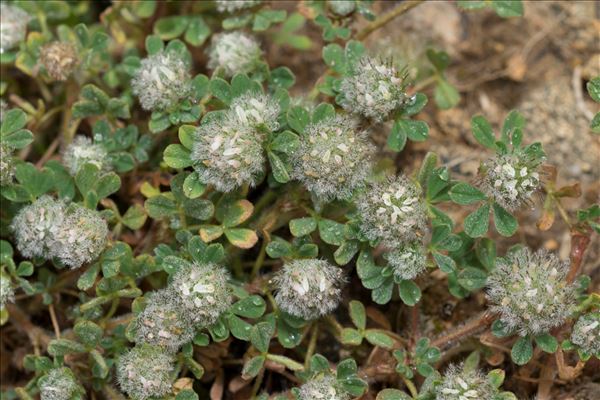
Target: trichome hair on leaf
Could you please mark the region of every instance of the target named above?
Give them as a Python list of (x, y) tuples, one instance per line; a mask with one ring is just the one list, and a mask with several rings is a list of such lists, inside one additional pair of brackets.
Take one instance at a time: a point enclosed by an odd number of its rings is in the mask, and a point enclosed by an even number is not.
[(40, 396), (41, 400), (66, 400), (85, 397), (85, 390), (79, 383), (75, 375), (71, 369), (67, 367), (59, 367), (52, 369), (39, 379), (38, 384), (40, 391)]
[(256, 38), (241, 31), (235, 31), (231, 32), (216, 34), (212, 39), (211, 45), (208, 51), (209, 60), (207, 65), (209, 69), (222, 71), (225, 76), (229, 78), (237, 74), (248, 74), (254, 71), (260, 62), (262, 55), (262, 51)]
[(573, 328), (571, 336), (571, 342), (576, 345), (586, 354), (598, 357), (600, 356), (600, 312), (596, 311), (591, 311), (591, 312), (581, 315), (577, 320)]
[(231, 103), (230, 108), (241, 124), (257, 129), (266, 129), (269, 131), (276, 131), (279, 127), (278, 117), (280, 112), (280, 106), (271, 96), (260, 93), (254, 93), (249, 91), (235, 98)]
[(426, 270), (427, 266), (427, 253), (425, 247), (421, 241), (417, 240), (403, 243), (388, 252), (384, 253), (384, 257), (392, 268), (394, 276), (399, 280), (410, 280), (415, 278)]
[(106, 150), (102, 145), (93, 143), (91, 139), (82, 135), (77, 135), (69, 145), (65, 149), (62, 155), (63, 161), (64, 164), (72, 176), (75, 176), (82, 166), (87, 163), (92, 164), (97, 167), (100, 171), (105, 171), (109, 170), (110, 166), (108, 158), (108, 154)]
[(127, 352), (120, 356), (117, 362), (117, 380), (120, 388), (134, 400), (144, 400), (150, 398), (163, 396), (167, 394), (171, 391), (172, 381), (171, 373), (176, 369), (174, 364), (175, 358), (169, 351), (158, 346), (154, 346), (147, 344), (141, 344), (134, 347)]

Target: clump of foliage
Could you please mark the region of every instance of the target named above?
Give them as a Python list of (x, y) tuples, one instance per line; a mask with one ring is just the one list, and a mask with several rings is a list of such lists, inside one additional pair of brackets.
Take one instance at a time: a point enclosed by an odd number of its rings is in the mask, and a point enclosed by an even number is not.
[[(498, 134), (481, 114), (471, 120), (473, 139), (483, 147), (478, 175), (471, 183), (451, 176), (451, 168), (430, 151), (412, 168), (400, 160), (413, 151), (412, 142), (427, 142), (430, 130), (422, 115), (456, 105), (461, 98), (443, 74), (450, 61), (446, 53), (428, 48), (427, 57), (432, 66), (411, 81), (405, 67), (367, 47), (363, 41), (373, 32), (421, 3), (413, 0), (381, 6), (369, 0), (306, 1), (301, 3), (240, 0), (189, 2), (133, 1), (105, 3), (55, 1), (2, 1), (0, 43), (2, 110), (0, 136), (1, 241), (0, 246), (0, 300), (2, 333), (28, 350), (5, 356), (22, 366), (3, 387), (2, 398), (62, 400), (89, 398), (175, 399), (226, 398), (346, 400), (359, 397), (382, 400), (509, 400), (526, 391), (513, 383), (502, 389), (506, 374), (526, 364), (532, 372), (552, 356), (562, 372), (574, 358), (578, 368), (600, 353), (600, 298), (588, 289), (590, 278), (581, 275), (582, 258), (594, 232), (600, 232), (600, 205), (578, 210), (573, 221), (560, 201), (574, 190), (554, 187), (548, 163), (560, 162), (528, 139), (524, 119), (518, 111), (509, 112)], [(571, 260), (518, 244), (506, 250), (506, 237), (518, 242), (518, 212), (525, 206), (553, 213), (556, 206), (571, 231)], [(485, 292), (481, 313), (446, 330), (433, 315), (420, 313), (426, 298), (435, 302), (442, 291), (465, 303)], [(490, 8), (505, 19), (523, 14), (521, 1), (456, 2), (462, 10)], [(305, 67), (302, 56), (315, 51), (322, 56), (321, 75), (299, 83), (294, 73)], [(489, 368), (481, 356), (508, 349), (510, 356)], [(600, 101), (600, 77), (587, 84), (592, 99)], [(292, 54), (289, 65), (274, 65), (275, 53)], [(436, 104), (425, 108), (431, 91)]]

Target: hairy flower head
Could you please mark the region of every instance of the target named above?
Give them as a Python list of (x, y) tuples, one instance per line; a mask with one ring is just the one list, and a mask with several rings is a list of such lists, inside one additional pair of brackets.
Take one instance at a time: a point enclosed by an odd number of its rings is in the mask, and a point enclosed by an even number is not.
[(108, 154), (104, 147), (98, 144), (93, 144), (91, 139), (82, 135), (77, 135), (71, 143), (66, 148), (62, 155), (64, 164), (72, 176), (75, 176), (79, 170), (84, 164), (89, 163), (95, 165), (100, 170), (107, 170), (109, 167)]
[(595, 312), (590, 312), (579, 317), (573, 328), (571, 336), (571, 342), (578, 346), (584, 353), (600, 358), (600, 312), (594, 311)]
[(207, 327), (215, 323), (219, 316), (230, 307), (232, 300), (232, 294), (228, 285), (229, 273), (222, 267), (211, 263), (205, 264), (193, 263), (186, 267), (178, 270), (174, 275), (169, 289), (177, 296), (180, 307), (188, 313), (194, 324), (199, 327)]
[(440, 385), (436, 387), (436, 400), (485, 400), (495, 398), (499, 391), (485, 375), (480, 370), (468, 370), (461, 366), (451, 365), (446, 372)]
[(298, 393), (298, 400), (349, 400), (351, 397), (338, 382), (335, 376), (331, 374), (327, 374), (318, 376), (308, 381), (301, 386), (300, 387)]
[(232, 101), (230, 108), (241, 124), (249, 126), (253, 128), (259, 128), (263, 127), (271, 131), (276, 131), (279, 127), (279, 123), (277, 119), (280, 112), (280, 105), (269, 95), (246, 92)]
[(141, 61), (141, 65), (131, 82), (132, 90), (134, 94), (138, 96), (142, 108), (146, 110), (157, 111), (162, 111), (174, 106), (179, 100), (183, 99), (189, 95), (192, 87), (191, 85), (190, 66), (180, 57), (172, 52), (165, 51), (161, 51), (157, 53), (149, 56)]
[(172, 383), (171, 374), (175, 370), (174, 361), (174, 357), (169, 351), (158, 346), (154, 346), (146, 344), (136, 346), (124, 354), (118, 359), (116, 371), (117, 371), (117, 380), (121, 389), (129, 395), (129, 397), (135, 400), (144, 400), (148, 398), (159, 397), (163, 396), (171, 392)]
[(221, 13), (233, 13), (241, 10), (250, 8), (261, 3), (261, 0), (215, 0), (217, 11)]
[(405, 176), (391, 177), (384, 181), (371, 184), (357, 200), (357, 207), (361, 222), (360, 228), (362, 233), (371, 241), (380, 241), (388, 247), (397, 247), (400, 243), (419, 238), (427, 226), (427, 216), (421, 190), (418, 185)]
[(139, 344), (146, 343), (163, 347), (175, 352), (183, 345), (191, 341), (194, 334), (194, 329), (188, 313), (180, 307), (177, 297), (169, 289), (164, 289), (159, 291), (153, 292), (148, 296), (147, 304), (145, 308), (134, 320), (135, 333), (135, 342)]
[(331, 11), (335, 14), (341, 16), (346, 16), (353, 12), (356, 8), (356, 0), (328, 0), (327, 4)]
[(64, 203), (56, 200), (50, 196), (44, 195), (31, 204), (22, 208), (13, 219), (11, 228), (15, 236), (16, 247), (25, 258), (40, 257), (50, 260), (55, 238), (62, 226), (64, 218)]
[(389, 265), (393, 268), (393, 273), (396, 278), (402, 280), (410, 280), (415, 278), (423, 272), (427, 266), (427, 260), (426, 249), (420, 241), (417, 240), (409, 242), (403, 243), (398, 247), (384, 254), (384, 258), (388, 261)]
[(54, 257), (58, 259), (64, 264), (72, 268), (77, 268), (96, 259), (104, 249), (107, 243), (108, 229), (107, 223), (96, 210), (89, 209), (72, 202), (66, 209), (64, 219), (55, 232), (55, 236), (51, 239), (50, 254)]
[(70, 368), (64, 367), (52, 369), (39, 379), (38, 384), (41, 400), (69, 400), (73, 398), (81, 397), (85, 397), (85, 390), (78, 382), (74, 374)]
[(9, 275), (3, 272), (0, 272), (0, 310), (4, 308), (4, 307), (8, 302), (12, 302), (14, 299), (14, 289)]
[(20, 8), (13, 5), (2, 2), (0, 5), (0, 54), (4, 53), (9, 50), (17, 46), (20, 42), (24, 40), (26, 35), (27, 27), (30, 17), (25, 11)]
[(406, 104), (409, 98), (406, 93), (406, 84), (402, 75), (391, 63), (366, 57), (362, 57), (352, 74), (343, 78), (340, 86), (341, 104), (344, 109), (350, 113), (361, 115), (379, 122), (387, 118), (391, 112)]
[(343, 270), (331, 264), (326, 260), (314, 259), (298, 259), (285, 264), (278, 272), (274, 279), (277, 291), (275, 299), (280, 308), (289, 314), (309, 320), (328, 314), (337, 308), (345, 280)]
[(12, 150), (4, 143), (0, 143), (0, 186), (8, 185), (13, 182), (13, 179), (15, 171), (14, 158), (12, 154)]
[(549, 332), (553, 328), (562, 324), (568, 316), (574, 304), (575, 296), (575, 286), (566, 282), (565, 278), (568, 271), (568, 263), (560, 261), (557, 256), (542, 250), (533, 253), (529, 248), (521, 248), (502, 258), (497, 259), (495, 268), (490, 275), (487, 282), (488, 288), (487, 297), (491, 305), (491, 311), (500, 314), (500, 319), (510, 330), (515, 330), (522, 336), (529, 334), (536, 335)]
[(68, 42), (53, 41), (43, 46), (40, 50), (40, 61), (46, 70), (49, 76), (55, 80), (60, 81), (65, 81), (73, 72), (79, 63), (79, 60), (76, 47), (72, 44)]
[(357, 130), (356, 121), (346, 116), (338, 115), (306, 127), (299, 147), (292, 157), (293, 169), (293, 177), (298, 180), (316, 197), (324, 201), (349, 198), (354, 190), (362, 186), (371, 169), (371, 161), (374, 151), (374, 146), (368, 142), (366, 132)]
[(208, 52), (209, 61), (207, 65), (209, 69), (214, 70), (218, 68), (222, 70), (225, 76), (229, 78), (238, 73), (249, 73), (253, 71), (260, 61), (262, 53), (258, 41), (252, 36), (240, 31), (233, 31), (235, 32), (221, 33), (213, 36), (211, 46)]
[(513, 211), (519, 208), (525, 203), (529, 201), (532, 195), (540, 187), (540, 179), (539, 168), (544, 158), (532, 157), (524, 153), (515, 153), (513, 154), (499, 155), (489, 160), (484, 164), (486, 172), (482, 180), (481, 188), (488, 196), (493, 197), (496, 202), (509, 211)]
[(222, 192), (229, 192), (245, 184), (254, 186), (265, 172), (265, 157), (262, 144), (264, 137), (253, 128), (240, 122), (231, 112), (221, 118), (212, 118), (199, 126), (196, 132), (191, 158), (195, 163), (195, 168), (198, 172), (202, 182), (213, 185), (218, 190)]

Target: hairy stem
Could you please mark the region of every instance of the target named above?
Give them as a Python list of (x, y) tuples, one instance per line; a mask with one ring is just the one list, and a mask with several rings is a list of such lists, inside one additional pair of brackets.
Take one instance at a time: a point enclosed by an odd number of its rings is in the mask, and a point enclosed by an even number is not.
[(399, 16), (407, 12), (418, 5), (425, 0), (406, 0), (401, 3), (396, 7), (387, 13), (382, 15), (369, 24), (355, 35), (355, 40), (363, 40), (375, 31), (381, 28), (394, 19)]
[(491, 324), (495, 320), (496, 315), (487, 311), (485, 311), (478, 316), (478, 317), (462, 326), (451, 331), (432, 341), (432, 346), (442, 348), (446, 346), (450, 343), (465, 339)]

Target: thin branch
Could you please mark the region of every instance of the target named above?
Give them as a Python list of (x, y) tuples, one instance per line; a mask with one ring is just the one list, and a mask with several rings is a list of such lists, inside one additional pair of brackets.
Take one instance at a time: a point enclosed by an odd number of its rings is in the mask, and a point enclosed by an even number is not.
[(377, 30), (384, 26), (391, 21), (397, 17), (407, 12), (418, 5), (425, 0), (406, 0), (396, 7), (387, 13), (382, 15), (369, 24), (355, 35), (355, 40), (363, 40), (372, 33)]
[(48, 306), (51, 319), (56, 338), (60, 339), (61, 334), (60, 332), (60, 328), (57, 319), (55, 309), (53, 303), (50, 303)]
[(495, 314), (487, 311), (485, 311), (477, 318), (456, 329), (451, 331), (432, 341), (432, 346), (442, 348), (448, 345), (449, 343), (458, 341), (470, 336), (491, 324), (494, 320), (496, 316)]

